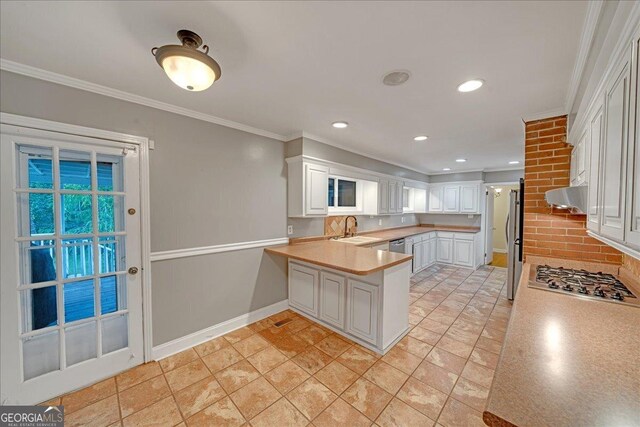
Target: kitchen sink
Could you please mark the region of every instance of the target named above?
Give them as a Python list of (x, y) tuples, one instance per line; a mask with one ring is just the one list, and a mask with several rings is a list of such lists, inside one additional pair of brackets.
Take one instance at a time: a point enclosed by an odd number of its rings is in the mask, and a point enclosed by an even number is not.
[(353, 237), (339, 238), (335, 240), (337, 241), (357, 245), (370, 244), (382, 241), (382, 239), (373, 237), (361, 236), (355, 236)]

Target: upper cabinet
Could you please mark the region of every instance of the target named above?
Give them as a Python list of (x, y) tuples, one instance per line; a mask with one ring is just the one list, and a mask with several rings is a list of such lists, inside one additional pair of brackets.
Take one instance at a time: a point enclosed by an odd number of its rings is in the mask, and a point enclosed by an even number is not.
[(637, 31), (633, 39), (632, 54), (632, 63), (631, 98), (629, 116), (631, 124), (628, 139), (629, 148), (628, 146), (627, 167), (628, 172), (627, 187), (627, 204), (625, 221), (626, 225), (625, 230), (625, 242), (634, 247), (640, 252), (640, 31)]
[(301, 160), (289, 162), (288, 167), (288, 178), (287, 182), (288, 198), (288, 216), (292, 217), (315, 216), (326, 216), (328, 213), (328, 190), (329, 168), (321, 165), (305, 162)]
[(590, 155), (589, 156), (590, 160), (588, 170), (588, 208), (587, 227), (594, 232), (600, 232), (600, 213), (601, 209), (600, 204), (600, 178), (599, 174), (600, 170), (599, 165), (602, 144), (603, 126), (603, 104), (599, 103), (589, 122)]
[(584, 185), (587, 181), (587, 155), (589, 148), (589, 135), (588, 130), (584, 130), (583, 134), (574, 147), (571, 154), (570, 182), (572, 186)]
[(378, 185), (378, 214), (403, 214), (403, 188), (404, 186), (402, 181), (385, 179), (381, 178)]
[(424, 186), (425, 188), (412, 187), (406, 185), (411, 185), (410, 183), (406, 183), (402, 191), (403, 213), (427, 213), (427, 196), (426, 183)]
[(474, 182), (472, 183), (457, 183), (431, 184), (429, 188), (429, 213), (449, 213), (476, 214), (480, 213), (480, 183)]

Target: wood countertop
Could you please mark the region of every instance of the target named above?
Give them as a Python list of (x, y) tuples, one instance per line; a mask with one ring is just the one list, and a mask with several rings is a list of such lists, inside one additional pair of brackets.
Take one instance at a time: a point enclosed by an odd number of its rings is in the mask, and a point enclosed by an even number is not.
[(483, 417), (489, 426), (585, 426), (640, 425), (640, 308), (586, 299), (527, 287), (531, 264), (525, 263), (523, 269), (498, 365)]
[(380, 242), (385, 241), (389, 241), (408, 237), (433, 231), (461, 232), (466, 233), (476, 233), (480, 231), (480, 227), (451, 226), (437, 225), (421, 225), (417, 226), (413, 226), (389, 229), (377, 231), (365, 232), (358, 233), (358, 235), (379, 238)]
[(321, 240), (312, 242), (266, 248), (265, 252), (307, 262), (325, 267), (359, 275), (367, 275), (410, 261), (413, 256), (404, 254), (359, 247), (352, 244), (326, 240)]

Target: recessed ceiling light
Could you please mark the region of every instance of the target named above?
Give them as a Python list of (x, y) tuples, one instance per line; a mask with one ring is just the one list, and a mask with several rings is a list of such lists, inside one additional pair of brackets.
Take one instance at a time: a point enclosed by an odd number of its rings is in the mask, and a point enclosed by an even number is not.
[(448, 168), (444, 168), (441, 170), (445, 171), (449, 171), (452, 169), (450, 168), (446, 167)]
[(424, 141), (428, 139), (428, 136), (422, 135), (414, 137), (414, 141)]
[(466, 159), (462, 158), (457, 158), (459, 159), (454, 160), (459, 163), (463, 163), (467, 161)]
[(400, 85), (406, 82), (410, 77), (410, 72), (406, 70), (399, 70), (390, 72), (383, 76), (383, 84), (390, 86), (395, 86)]
[(514, 164), (518, 164), (521, 162), (517, 161), (509, 161), (509, 164), (514, 165)]
[(342, 129), (348, 127), (348, 123), (344, 121), (335, 121), (337, 122), (333, 122), (332, 125), (335, 128)]
[(474, 91), (480, 88), (484, 83), (484, 81), (480, 79), (474, 79), (465, 82), (461, 84), (456, 88), (460, 92), (469, 92)]

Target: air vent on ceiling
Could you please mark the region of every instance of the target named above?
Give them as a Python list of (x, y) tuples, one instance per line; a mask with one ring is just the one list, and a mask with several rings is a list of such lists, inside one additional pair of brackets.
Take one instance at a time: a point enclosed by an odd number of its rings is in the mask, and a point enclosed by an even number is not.
[(400, 85), (406, 82), (410, 77), (410, 72), (405, 70), (400, 70), (396, 71), (393, 71), (387, 74), (383, 78), (383, 84), (390, 86), (395, 86)]

